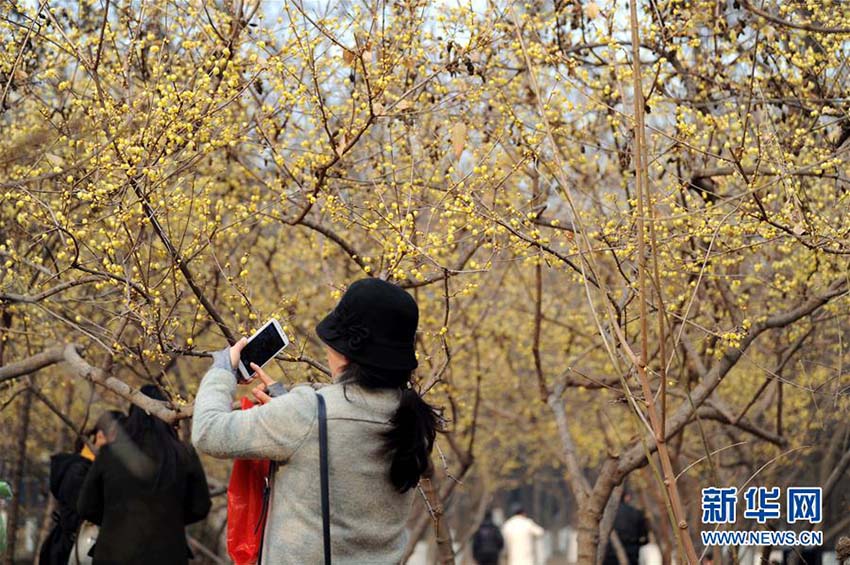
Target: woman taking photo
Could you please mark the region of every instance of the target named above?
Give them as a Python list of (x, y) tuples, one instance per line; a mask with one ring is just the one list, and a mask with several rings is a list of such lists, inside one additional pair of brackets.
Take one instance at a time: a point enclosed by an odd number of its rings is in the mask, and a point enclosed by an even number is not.
[[(191, 556), (185, 532), (185, 525), (201, 520), (208, 514), (211, 502), (205, 475), (195, 450), (180, 441), (173, 427), (134, 405), (130, 408), (124, 430), (119, 429), (115, 439), (101, 448), (84, 482), (78, 502), (79, 517), (101, 526), (93, 551), (93, 564), (98, 565), (186, 565)], [(164, 395), (154, 385), (144, 385), (141, 390), (147, 397), (165, 401)]]
[[(316, 332), (326, 346), (327, 359), (334, 383), (317, 391), (303, 385), (273, 399), (257, 388), (255, 394), (262, 405), (246, 411), (230, 411), (236, 387), (235, 369), (245, 340), (215, 354), (213, 365), (202, 381), (195, 403), (192, 437), (196, 448), (217, 457), (267, 459), (277, 462), (263, 544), (262, 562), (273, 564), (317, 564), (323, 562), (323, 531), (317, 396), (321, 394), (326, 405), (329, 464), (329, 490), (331, 555), (335, 564), (399, 563), (406, 543), (405, 527), (418, 479), (428, 468), (438, 422), (437, 413), (410, 386), (412, 372), (417, 366), (414, 343), (419, 311), (413, 298), (398, 286), (378, 279), (362, 279), (351, 285), (334, 310), (317, 325)], [(254, 363), (250, 366), (267, 385), (273, 382)]]

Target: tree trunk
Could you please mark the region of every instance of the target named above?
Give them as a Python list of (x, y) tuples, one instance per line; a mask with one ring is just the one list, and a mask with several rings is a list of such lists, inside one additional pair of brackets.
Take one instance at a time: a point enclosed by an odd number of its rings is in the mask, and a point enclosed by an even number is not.
[(577, 536), (578, 552), (577, 563), (580, 565), (596, 565), (596, 558), (597, 548), (599, 541), (599, 524), (602, 514), (601, 510), (588, 507), (580, 507), (578, 511), (577, 530)]
[[(614, 522), (623, 496), (623, 486), (619, 485), (614, 490), (607, 503), (600, 522), (600, 542), (597, 551), (597, 557), (596, 561), (597, 565), (601, 565), (606, 555), (608, 545), (613, 544), (613, 540), (616, 535), (613, 531)], [(626, 561), (625, 565), (629, 565)], [(622, 543), (620, 545), (622, 550)]]
[[(43, 513), (39, 530), (35, 552), (33, 558), (33, 565), (38, 565), (39, 555), (40, 549), (51, 529), (54, 523), (52, 515), (56, 507), (56, 501), (52, 494), (48, 493), (48, 503)], [(64, 450), (69, 435), (63, 426), (57, 432), (53, 453), (58, 453)], [(74, 388), (72, 383), (66, 383), (65, 388), (66, 396), (63, 408), (64, 414), (68, 415), (71, 411), (74, 395)], [(71, 444), (73, 447), (75, 438), (71, 438)]]
[(20, 424), (17, 435), (16, 448), (16, 466), (13, 474), (14, 494), (11, 504), (7, 529), (7, 550), (4, 564), (13, 565), (16, 550), (17, 532), (22, 510), (21, 499), (26, 460), (26, 448), (32, 399), (32, 394), (30, 390), (26, 390), (22, 395), (19, 419)]
[(454, 541), (458, 548), (458, 553), (461, 557), (460, 562), (464, 563), (463, 555), (465, 554), (470, 541), (478, 529), (483, 519), (485, 514), (491, 505), (492, 499), (492, 495), (483, 484), (481, 486), (482, 490), (471, 516), (464, 516), (461, 520), (456, 520), (458, 524)]
[[(665, 522), (664, 518), (666, 511), (666, 507), (662, 495), (655, 489), (652, 488), (641, 491), (641, 498), (644, 508), (648, 510), (654, 506), (657, 510), (658, 519), (650, 519), (650, 529), (655, 535), (656, 541), (660, 549), (662, 557), (662, 565), (672, 565), (673, 544), (674, 543), (670, 536), (670, 531), (663, 525)], [(648, 483), (653, 480), (652, 476), (648, 473), (644, 473)], [(648, 471), (645, 467), (642, 471)], [(717, 563), (721, 563), (718, 559)]]
[(577, 534), (578, 554), (577, 564), (582, 565), (596, 565), (596, 559), (599, 542), (600, 525), (605, 507), (615, 487), (622, 481), (623, 476), (617, 471), (617, 458), (607, 458), (603, 464), (599, 475), (590, 494), (579, 499), (578, 506)]
[(421, 478), (420, 486), (430, 508), (429, 512), (434, 526), (434, 530), (437, 548), (437, 563), (440, 565), (455, 565), (454, 554), (451, 532), (443, 519), (443, 504), (438, 491), (435, 487), (433, 482), (434, 478), (433, 472), (431, 478), (425, 477)]
[[(610, 543), (613, 548), (618, 561), (619, 565), (631, 565), (625, 549), (616, 531), (612, 531), (610, 534)], [(601, 559), (604, 559), (604, 554)]]
[(38, 533), (37, 542), (35, 546), (35, 550), (32, 561), (33, 565), (39, 565), (39, 556), (42, 546), (53, 526), (54, 522), (52, 517), (53, 513), (56, 509), (56, 500), (51, 496), (48, 497), (48, 502), (43, 513)]
[[(432, 523), (432, 517), (426, 506), (423, 512), (410, 528), (410, 533), (405, 550), (401, 559), (401, 563), (406, 563), (413, 553), (418, 542), (424, 535), (428, 527), (429, 523)], [(442, 504), (448, 500), (457, 484), (464, 479), (471, 466), (471, 460), (462, 461), (460, 472), (455, 475), (456, 479), (451, 479), (445, 482), (438, 494), (438, 501)]]

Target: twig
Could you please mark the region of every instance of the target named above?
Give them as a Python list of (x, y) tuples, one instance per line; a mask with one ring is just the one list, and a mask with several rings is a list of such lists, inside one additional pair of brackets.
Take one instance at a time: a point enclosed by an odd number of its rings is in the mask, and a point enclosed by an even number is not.
[(826, 34), (850, 34), (850, 28), (823, 27), (812, 24), (800, 24), (781, 19), (761, 9), (754, 6), (746, 0), (741, 0), (741, 5), (751, 12), (775, 24), (785, 27)]
[(38, 294), (30, 295), (25, 295), (10, 293), (0, 294), (0, 302), (15, 303), (23, 303), (34, 304), (70, 288), (102, 280), (100, 276), (89, 276), (59, 284)]
[[(637, 212), (640, 327), (641, 343), (640, 361), (637, 365), (637, 371), (643, 391), (655, 442), (664, 476), (664, 485), (669, 498), (674, 527), (680, 546), (689, 563), (697, 563), (698, 559), (693, 543), (688, 533), (688, 526), (676, 481), (676, 477), (666, 442), (664, 408), (659, 416), (646, 371), (648, 346), (647, 307), (649, 302), (646, 292), (646, 234), (644, 224), (644, 201), (650, 210), (650, 214), (654, 215), (652, 197), (649, 189), (644, 118), (645, 103), (643, 97), (641, 74), (640, 49), (636, 2), (632, 1), (630, 5), (630, 23), (632, 43), (635, 133), (634, 137), (633, 158), (635, 165), (635, 178), (638, 195), (638, 207)], [(659, 339), (663, 342), (664, 317), (659, 307)], [(662, 372), (661, 401), (663, 406), (666, 401), (666, 381)], [(654, 260), (656, 279), (658, 276), (658, 265), (656, 256)], [(656, 253), (654, 230), (652, 231), (653, 252)], [(660, 292), (660, 279), (655, 281)], [(662, 354), (662, 369), (666, 355)]]
[(205, 557), (218, 565), (228, 565), (229, 561), (222, 559), (192, 536), (187, 536), (188, 544), (194, 549), (202, 553)]

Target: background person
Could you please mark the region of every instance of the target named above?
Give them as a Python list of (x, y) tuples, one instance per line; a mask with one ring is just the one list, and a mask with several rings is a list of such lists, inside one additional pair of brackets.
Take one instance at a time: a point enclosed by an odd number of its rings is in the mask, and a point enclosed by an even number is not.
[[(130, 409), (126, 424), (126, 434), (119, 434), (115, 441), (102, 447), (85, 480), (78, 504), (79, 516), (101, 526), (93, 552), (94, 564), (153, 565), (184, 565), (191, 556), (185, 533), (185, 525), (201, 520), (208, 514), (211, 504), (205, 474), (195, 451), (180, 441), (173, 427), (133, 404)], [(145, 385), (140, 391), (155, 400), (165, 400), (165, 396), (154, 385)]]
[(125, 433), (125, 428), (127, 416), (124, 412), (116, 410), (110, 410), (103, 413), (98, 419), (87, 435), (91, 435), (95, 448), (95, 454), (99, 452), (102, 447), (115, 441), (120, 435)]
[(12, 491), (10, 486), (7, 482), (0, 480), (0, 555), (4, 554), (6, 550), (6, 541), (7, 537), (5, 512), (3, 512), (6, 501), (12, 498)]
[[(52, 516), (54, 525), (41, 547), (39, 558), (39, 565), (63, 565), (67, 564), (82, 522), (77, 510), (78, 499), (85, 479), (95, 457), (95, 453), (91, 451), (81, 437), (78, 436), (73, 453), (58, 453), (51, 456), (49, 479), (50, 491), (57, 501), (57, 507)], [(88, 435), (92, 437), (96, 450), (114, 440), (125, 416), (121, 411), (106, 411), (97, 421)]]
[[(631, 505), (632, 496), (630, 492), (626, 491), (618, 508), (613, 527), (621, 541), (630, 565), (638, 565), (639, 559), (640, 547), (648, 542), (648, 531), (646, 519), (642, 511)], [(613, 544), (609, 539), (603, 565), (620, 565)]]
[[(414, 345), (419, 314), (415, 300), (401, 288), (385, 281), (370, 278), (357, 281), (350, 286), (334, 310), (320, 322), (315, 330), (326, 346), (327, 359), (334, 382), (317, 392), (308, 386), (295, 387), (288, 393), (270, 399), (261, 389), (254, 394), (264, 404), (247, 411), (230, 411), (236, 387), (235, 368), (246, 340), (216, 354), (213, 365), (202, 381), (195, 402), (192, 436), (197, 449), (218, 457), (271, 459), (280, 463), (274, 479), (262, 553), (264, 562), (276, 564), (318, 564), (323, 562), (323, 536), (319, 474), (320, 468), (317, 417), (317, 393), (326, 400), (329, 453), (331, 551), (335, 563), (398, 563), (403, 555), (407, 537), (405, 526), (420, 476), (430, 467), (430, 456), (438, 424), (438, 415), (409, 384), (417, 364)], [(275, 383), (257, 366), (250, 365), (267, 386)]]
[(472, 546), (473, 557), (478, 565), (498, 565), (501, 552), (504, 545), (504, 540), (499, 528), (493, 522), (492, 511), (488, 510), (485, 515), (480, 526), (474, 535)]
[(508, 519), (502, 527), (502, 534), (504, 539), (508, 565), (537, 565), (536, 550), (537, 540), (543, 536), (545, 531), (531, 519), (527, 517), (524, 508), (520, 505), (514, 505), (512, 513), (512, 517)]

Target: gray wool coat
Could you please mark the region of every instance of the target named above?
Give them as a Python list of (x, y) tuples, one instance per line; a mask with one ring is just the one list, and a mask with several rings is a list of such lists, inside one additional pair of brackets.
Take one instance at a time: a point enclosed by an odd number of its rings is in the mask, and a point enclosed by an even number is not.
[(195, 401), (191, 441), (199, 451), (221, 458), (271, 459), (280, 463), (272, 486), (271, 505), (266, 527), (262, 557), (263, 564), (321, 565), (323, 560), (319, 449), (316, 393), (321, 394), (326, 400), (328, 423), (330, 503), (332, 558), (333, 564), (399, 564), (407, 539), (405, 525), (412, 505), (413, 490), (400, 494), (389, 480), (389, 460), (380, 453), (381, 442), (380, 433), (386, 430), (399, 402), (398, 390), (372, 391), (353, 385), (333, 384), (316, 391), (308, 386), (299, 386), (261, 406), (245, 411), (231, 411), (231, 405), (236, 389), (235, 377), (231, 371), (213, 366), (203, 378)]

